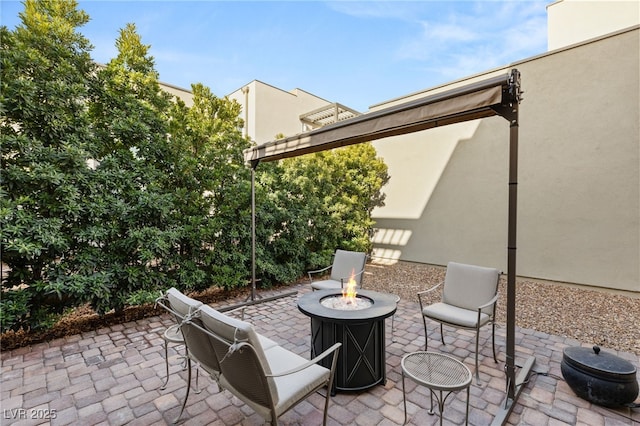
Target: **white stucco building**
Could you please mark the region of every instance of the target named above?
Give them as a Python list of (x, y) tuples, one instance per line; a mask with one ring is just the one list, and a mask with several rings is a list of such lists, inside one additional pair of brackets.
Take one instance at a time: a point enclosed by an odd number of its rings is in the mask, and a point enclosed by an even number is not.
[(245, 135), (258, 144), (270, 141), (279, 136), (288, 136), (303, 132), (332, 122), (344, 120), (360, 114), (342, 105), (328, 101), (298, 88), (288, 91), (283, 90), (257, 80), (254, 80), (229, 94), (228, 98), (235, 100), (243, 106), (243, 118), (245, 122)]
[(620, 30), (638, 25), (640, 18), (640, 1), (636, 0), (559, 0), (547, 5), (548, 33), (548, 51), (565, 47)]
[[(562, 0), (549, 5), (549, 52), (441, 86), (371, 106), (372, 111), (503, 73), (510, 68), (517, 68), (522, 74), (524, 97), (520, 110), (520, 144), (518, 228), (518, 275), (640, 292), (640, 39), (638, 2)], [(439, 265), (454, 260), (506, 269), (506, 171), (508, 131), (499, 118), (489, 118), (400, 137), (376, 141), (374, 145), (389, 167), (391, 179), (385, 190), (387, 194), (386, 206), (374, 212), (378, 227), (375, 255)]]

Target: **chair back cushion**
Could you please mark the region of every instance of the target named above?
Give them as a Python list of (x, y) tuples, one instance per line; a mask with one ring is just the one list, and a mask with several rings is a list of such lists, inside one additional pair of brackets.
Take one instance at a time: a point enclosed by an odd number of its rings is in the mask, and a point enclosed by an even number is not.
[[(222, 373), (227, 381), (235, 388), (242, 392), (255, 394), (255, 401), (263, 401), (267, 397), (266, 393), (271, 393), (271, 398), (277, 402), (278, 397), (277, 389), (272, 379), (267, 379), (264, 374), (272, 374), (271, 370), (258, 335), (251, 324), (224, 314), (204, 304), (200, 309), (201, 319), (206, 329), (223, 340), (214, 339), (214, 347)], [(250, 344), (252, 349), (246, 348), (240, 351), (234, 351), (233, 344), (242, 342)], [(268, 389), (263, 387), (267, 385)]]
[[(499, 270), (492, 268), (483, 267), (452, 262), (448, 262), (444, 285), (442, 302), (447, 304), (456, 306), (464, 309), (475, 310), (480, 306), (491, 300), (497, 293), (498, 286)], [(482, 309), (484, 313), (491, 314), (493, 310), (492, 306)]]
[(366, 254), (361, 252), (348, 251), (337, 249), (335, 255), (331, 270), (331, 278), (339, 282), (343, 278), (345, 285), (353, 274), (358, 287), (360, 288), (363, 274), (359, 272), (364, 271), (366, 260)]
[[(193, 322), (202, 328), (202, 322), (196, 315), (190, 318), (191, 323), (187, 322), (182, 324), (180, 328), (190, 357), (201, 364), (205, 370), (214, 376), (219, 376), (220, 368), (214, 353), (211, 341), (211, 337), (206, 333), (192, 324)], [(185, 295), (176, 289), (172, 287), (167, 293), (167, 298), (169, 302), (171, 309), (177, 313), (177, 318), (179, 325), (186, 318), (198, 312), (199, 308), (203, 306), (202, 303)]]
[(176, 312), (180, 316), (176, 319), (180, 322), (188, 315), (194, 312), (201, 306), (202, 306), (202, 302), (196, 300), (185, 295), (174, 287), (168, 290), (166, 295), (170, 305), (171, 309)]

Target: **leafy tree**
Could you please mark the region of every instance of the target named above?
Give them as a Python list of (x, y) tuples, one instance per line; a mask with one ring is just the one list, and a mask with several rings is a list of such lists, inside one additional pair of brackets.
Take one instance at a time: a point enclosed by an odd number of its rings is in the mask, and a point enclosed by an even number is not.
[(75, 1), (42, 1), (26, 0), (20, 24), (14, 31), (1, 27), (0, 121), (2, 162), (0, 198), (0, 228), (2, 232), (2, 261), (8, 267), (3, 278), (0, 320), (2, 329), (44, 322), (52, 313), (60, 312), (66, 304), (72, 304), (78, 293), (71, 283), (69, 262), (82, 246), (76, 235), (84, 225), (82, 221), (88, 172), (85, 161), (89, 158), (88, 149), (92, 138), (84, 104), (88, 95), (87, 88), (95, 67), (89, 56), (91, 45), (76, 29), (88, 22), (88, 15), (76, 9)]
[[(357, 144), (338, 151), (319, 153), (319, 161), (322, 167), (327, 169), (323, 184), (327, 189), (328, 193), (323, 198), (319, 192), (317, 196), (322, 199), (324, 208), (329, 213), (327, 223), (316, 222), (314, 236), (319, 237), (325, 235), (325, 242), (340, 248), (370, 252), (372, 248), (371, 240), (374, 222), (371, 216), (373, 208), (384, 205), (384, 193), (380, 190), (388, 181), (387, 167), (382, 160), (376, 157), (376, 152), (371, 144)], [(334, 224), (340, 231), (333, 233), (328, 232)], [(342, 222), (342, 227), (338, 226)]]
[(249, 170), (244, 166), (242, 151), (250, 145), (241, 135), (240, 105), (236, 102), (216, 97), (208, 88), (196, 83), (192, 88), (194, 105), (188, 109), (181, 101), (176, 102), (171, 114), (170, 127), (173, 154), (173, 158), (179, 159), (171, 176), (172, 181), (170, 185), (176, 197), (175, 222), (180, 224), (182, 231), (179, 248), (176, 252), (179, 256), (178, 283), (188, 289), (200, 289), (215, 285), (227, 288), (234, 288), (246, 283), (248, 276), (247, 267), (250, 251), (250, 185)]
[(317, 210), (315, 200), (310, 200), (307, 204), (305, 194), (306, 190), (295, 177), (287, 174), (283, 162), (259, 164), (256, 174), (256, 253), (257, 273), (264, 284), (290, 282), (301, 276), (305, 271), (309, 256), (314, 255), (308, 250), (306, 242), (311, 238), (311, 229), (309, 225), (309, 220)]
[(174, 209), (174, 198), (168, 187), (174, 160), (167, 134), (167, 115), (171, 102), (171, 96), (160, 89), (153, 59), (148, 53), (150, 47), (143, 44), (133, 24), (127, 24), (117, 40), (118, 56), (97, 73), (98, 83), (92, 91), (89, 109), (97, 142), (95, 148), (95, 165), (92, 175), (92, 190), (87, 202), (91, 225), (83, 235), (89, 246), (82, 260), (82, 269), (88, 274), (92, 269), (104, 279), (96, 282), (88, 296), (92, 304), (99, 312), (122, 309), (133, 294), (139, 300), (142, 295), (157, 295), (161, 289), (174, 284), (167, 274), (176, 268), (176, 264), (168, 263), (181, 231), (171, 219)]
[(261, 196), (258, 217), (261, 235), (260, 239), (265, 246), (261, 252), (261, 271), (274, 281), (285, 282), (295, 279), (306, 269), (327, 264), (336, 248), (369, 252), (372, 247), (371, 239), (374, 222), (370, 215), (375, 207), (383, 205), (384, 195), (380, 190), (388, 180), (387, 167), (381, 159), (377, 158), (375, 150), (371, 144), (359, 144), (348, 147), (284, 160), (274, 165), (265, 164), (259, 167), (267, 166), (260, 175)]

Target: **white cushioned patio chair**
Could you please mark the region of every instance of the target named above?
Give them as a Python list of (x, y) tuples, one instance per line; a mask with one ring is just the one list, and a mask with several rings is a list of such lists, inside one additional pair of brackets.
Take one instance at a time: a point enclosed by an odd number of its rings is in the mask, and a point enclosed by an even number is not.
[[(352, 277), (355, 280), (357, 288), (361, 288), (367, 257), (366, 253), (337, 249), (335, 253), (332, 265), (326, 267), (318, 270), (308, 271), (308, 275), (313, 290), (332, 289), (339, 289), (344, 287)], [(313, 275), (328, 271), (330, 269), (330, 277), (324, 280), (314, 281)]]
[[(479, 332), (481, 327), (491, 322), (492, 326), (492, 344), (494, 361), (497, 362), (495, 347), (495, 319), (496, 303), (498, 299), (498, 286), (500, 271), (496, 269), (452, 262), (448, 262), (446, 271), (445, 280), (433, 287), (418, 294), (425, 332), (425, 351), (428, 345), (427, 319), (439, 322), (442, 342), (444, 344), (443, 324), (455, 327), (475, 330), (476, 336), (475, 354), (476, 382), (479, 382), (478, 362)], [(442, 286), (442, 296), (441, 301), (427, 306), (424, 300), (427, 294)]]
[[(308, 360), (278, 345), (267, 347), (263, 346), (264, 340), (255, 331), (249, 323), (227, 316), (205, 305), (200, 308), (200, 318), (206, 329), (214, 339), (214, 348), (221, 370), (220, 385), (248, 405), (268, 422), (274, 425), (278, 424), (278, 417), (323, 387), (327, 387), (325, 399), (323, 424), (326, 424), (330, 396), (340, 343), (336, 344), (312, 360)], [(329, 355), (333, 356), (330, 370), (316, 363)]]
[[(227, 315), (241, 310), (244, 316), (244, 306), (227, 311), (225, 315), (196, 300), (185, 295), (175, 288), (171, 288), (157, 303), (173, 314), (179, 322), (178, 331), (182, 334), (186, 350), (188, 367), (187, 389), (180, 412), (173, 422), (178, 423), (185, 409), (189, 395), (191, 379), (191, 361), (196, 362), (218, 385), (219, 391), (224, 388), (220, 382), (221, 372), (220, 364), (214, 349), (215, 337), (204, 328), (201, 319), (201, 308), (206, 307), (210, 313), (215, 311), (215, 315), (228, 318), (232, 321), (237, 321)], [(266, 349), (277, 346), (276, 342), (258, 334), (259, 343)], [(197, 387), (198, 369), (196, 369), (196, 389)]]

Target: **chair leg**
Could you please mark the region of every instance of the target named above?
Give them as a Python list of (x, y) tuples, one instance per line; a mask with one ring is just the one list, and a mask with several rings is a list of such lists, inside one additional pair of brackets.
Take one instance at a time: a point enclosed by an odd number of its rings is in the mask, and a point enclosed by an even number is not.
[(177, 424), (185, 409), (189, 394), (191, 385), (191, 375), (192, 371), (191, 360), (190, 358), (187, 358), (187, 362), (188, 366), (187, 375), (188, 375), (187, 380), (186, 392), (184, 400), (179, 414), (172, 423)]
[(196, 368), (196, 377), (194, 393), (199, 394), (203, 391), (199, 387), (199, 369), (197, 365)]
[(441, 340), (443, 344), (444, 345), (445, 345), (444, 336), (443, 328), (443, 324), (441, 322), (440, 325), (440, 330), (441, 336)]
[(331, 393), (329, 387), (327, 387), (325, 399), (325, 404), (323, 416), (323, 426), (326, 426), (327, 422), (328, 415), (328, 411)]
[[(186, 355), (179, 355), (180, 358), (182, 358), (182, 362), (181, 363), (183, 372), (184, 371), (186, 371), (187, 367), (187, 359)], [(186, 352), (186, 347), (185, 350)]]
[(478, 359), (479, 339), (479, 328), (476, 328), (476, 336), (475, 357), (475, 364), (476, 380), (476, 384), (480, 385), (479, 384), (479, 364)]
[(493, 322), (492, 325), (492, 344), (494, 361), (497, 363), (498, 362), (497, 359), (495, 347), (495, 322)]
[(425, 336), (425, 351), (428, 351), (428, 335), (426, 321), (425, 317), (424, 316), (422, 317), (423, 321)]
[(403, 394), (404, 414), (404, 420), (403, 424), (404, 426), (407, 422), (407, 415), (406, 398), (405, 381), (405, 377), (404, 368), (402, 371), (402, 386)]
[(168, 353), (168, 343), (165, 339), (164, 344), (165, 359), (166, 367), (166, 378), (164, 384), (159, 388), (162, 390), (166, 389), (169, 379), (169, 372)]

